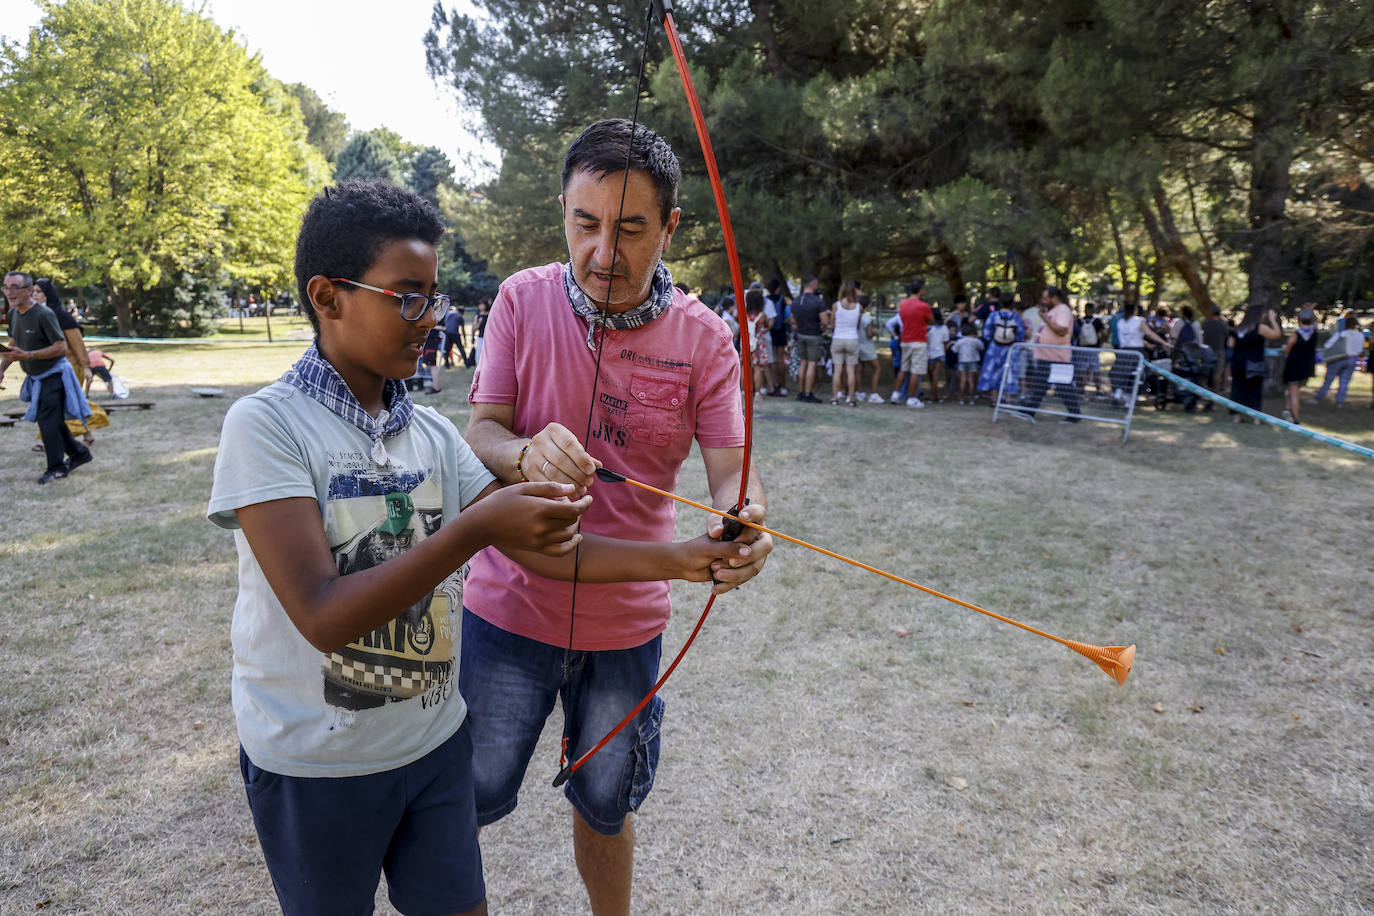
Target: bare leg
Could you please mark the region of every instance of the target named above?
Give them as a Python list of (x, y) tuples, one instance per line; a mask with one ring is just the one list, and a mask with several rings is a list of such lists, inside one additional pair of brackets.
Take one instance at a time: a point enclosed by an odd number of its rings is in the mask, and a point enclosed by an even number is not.
[(619, 835), (609, 837), (598, 833), (589, 826), (574, 808), (574, 847), (576, 863), (587, 890), (592, 913), (596, 916), (628, 916), (630, 909), (634, 846), (634, 831), (631, 819), (628, 815)]

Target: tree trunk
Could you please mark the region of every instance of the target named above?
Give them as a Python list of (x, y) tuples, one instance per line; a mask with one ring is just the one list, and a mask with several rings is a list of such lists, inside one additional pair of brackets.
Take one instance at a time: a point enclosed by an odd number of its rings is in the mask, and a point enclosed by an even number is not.
[(942, 243), (937, 250), (936, 255), (942, 273), (953, 295), (966, 294), (966, 287), (962, 275), (960, 263), (957, 256), (947, 245)]
[(1122, 238), (1117, 222), (1110, 194), (1104, 192), (1104, 202), (1106, 212), (1111, 229), (1119, 266), (1124, 303), (1131, 304), (1138, 304), (1138, 285), (1132, 281)]
[(1248, 301), (1277, 309), (1280, 305), (1280, 251), (1286, 220), (1285, 211), (1290, 182), (1289, 172), (1294, 150), (1294, 128), (1288, 118), (1262, 119), (1256, 118), (1254, 130), (1248, 216), (1250, 231), (1248, 267)]
[(124, 337), (133, 337), (133, 320), (131, 298), (129, 291), (112, 283), (106, 283), (115, 306), (117, 336)]
[(765, 61), (768, 72), (777, 80), (783, 80), (782, 60), (778, 46), (776, 33), (771, 18), (771, 0), (750, 0), (750, 5), (765, 53)]
[(1017, 249), (1014, 253), (1016, 276), (1016, 288), (1023, 305), (1039, 303), (1045, 285), (1045, 266), (1042, 255), (1033, 244), (1025, 249)]
[[(1210, 315), (1213, 301), (1207, 286), (1200, 273), (1195, 259), (1180, 236), (1170, 207), (1162, 187), (1156, 183), (1153, 189), (1154, 209), (1145, 198), (1138, 199), (1138, 207), (1156, 252), (1157, 260), (1174, 269), (1184, 281), (1201, 315)], [(1152, 304), (1158, 302), (1159, 294), (1157, 289), (1151, 293)], [(1161, 264), (1156, 267), (1156, 277), (1160, 272)]]

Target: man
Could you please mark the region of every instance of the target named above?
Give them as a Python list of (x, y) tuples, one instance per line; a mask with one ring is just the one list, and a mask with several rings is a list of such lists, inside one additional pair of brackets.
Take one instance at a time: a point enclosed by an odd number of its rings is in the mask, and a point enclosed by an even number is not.
[(444, 357), (445, 365), (448, 369), (453, 367), (452, 351), (456, 342), (463, 364), (467, 364), (466, 337), (466, 331), (462, 306), (452, 305), (443, 320), (445, 338)]
[(1222, 391), (1228, 365), (1225, 350), (1229, 328), (1222, 316), (1221, 308), (1214, 305), (1208, 318), (1202, 322), (1202, 342), (1211, 349), (1217, 364), (1208, 383), (1212, 391)]
[(799, 388), (798, 401), (810, 403), (820, 403), (813, 391), (816, 381), (817, 363), (824, 358), (823, 335), (828, 332), (831, 315), (818, 291), (818, 278), (813, 275), (804, 278), (802, 293), (793, 304), (791, 310), (791, 326), (796, 335), (796, 345), (800, 354)]
[(908, 408), (920, 408), (924, 406), (918, 395), (920, 377), (926, 374), (928, 366), (928, 347), (927, 328), (934, 320), (933, 312), (929, 304), (919, 298), (924, 288), (924, 278), (916, 277), (908, 286), (908, 297), (898, 304), (901, 332), (901, 368), (894, 381), (894, 389), (890, 397), (891, 403), (896, 404), (902, 402), (902, 394), (908, 375), (912, 378), (911, 396), (904, 399)]
[(1026, 375), (1027, 397), (1021, 402), (1029, 417), (1041, 405), (1051, 383), (1069, 411), (1069, 415), (1061, 419), (1061, 423), (1077, 423), (1081, 418), (1080, 402), (1071, 351), (1068, 347), (1071, 341), (1074, 324), (1073, 310), (1065, 303), (1062, 292), (1058, 287), (1048, 286), (1043, 292), (1039, 309), (1041, 322), (1034, 338), (1033, 358)]
[(5, 275), (3, 289), (10, 308), (8, 315), (10, 346), (0, 354), (0, 382), (12, 362), (19, 362), (26, 376), (20, 397), (31, 402), (25, 420), (37, 421), (47, 461), (46, 471), (36, 480), (40, 485), (66, 477), (70, 471), (92, 460), (91, 450), (76, 441), (65, 422), (66, 412), (83, 419), (91, 413), (67, 358), (68, 346), (53, 310), (32, 301), (33, 278), (25, 272), (13, 271)]
[[(665, 489), (673, 488), (694, 439), (699, 446), (713, 505), (726, 509), (735, 506), (744, 456), (738, 358), (721, 318), (675, 289), (662, 259), (682, 215), (676, 203), (681, 167), (667, 142), (644, 126), (612, 119), (592, 124), (573, 142), (564, 159), (560, 203), (570, 260), (523, 271), (506, 280), (489, 314), (480, 361), (469, 396), (472, 412), (466, 438), (487, 467), (506, 482), (550, 480), (590, 488), (600, 465)], [(465, 592), (459, 688), (473, 710), (474, 768), (479, 824), (489, 824), (509, 813), (546, 718), (562, 695), (569, 763), (584, 753), (648, 693), (657, 675), (661, 635), (671, 610), (666, 582), (588, 584), (575, 588), (534, 574), (492, 550), (474, 557)], [(663, 705), (657, 698), (616, 739), (568, 779), (564, 793), (573, 805), (574, 856), (595, 914), (629, 913), (634, 833), (628, 814), (638, 808), (652, 785)], [(637, 488), (599, 484), (580, 526), (585, 536), (672, 541), (674, 504)], [(748, 528), (711, 563), (717, 594), (756, 575), (771, 548), (771, 540)], [(763, 491), (751, 465), (747, 521), (764, 522)], [(584, 447), (572, 430), (592, 429)], [(707, 533), (719, 538), (722, 526), (713, 521)]]
[(990, 315), (1001, 307), (1002, 292), (1000, 287), (994, 286), (989, 289), (982, 303), (976, 308), (975, 315), (981, 327), (985, 323)]

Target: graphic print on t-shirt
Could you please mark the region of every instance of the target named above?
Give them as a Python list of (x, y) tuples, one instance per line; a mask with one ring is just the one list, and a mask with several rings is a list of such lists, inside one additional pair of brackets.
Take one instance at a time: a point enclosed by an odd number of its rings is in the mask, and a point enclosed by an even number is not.
[(615, 353), (606, 353), (607, 358), (630, 363), (633, 367), (628, 379), (628, 388), (622, 372), (606, 372), (600, 376), (597, 409), (597, 421), (591, 437), (623, 450), (636, 446), (666, 448), (675, 445), (690, 447), (690, 431), (684, 418), (684, 411), (690, 400), (692, 363), (688, 360), (666, 359), (623, 348)]
[[(367, 709), (418, 697), (425, 706), (443, 701), (453, 689), (453, 610), (461, 606), (462, 583), (468, 569), (465, 565), (393, 620), (326, 656), (322, 671), (324, 696), (329, 705), (349, 710)], [(324, 529), (341, 576), (375, 567), (400, 555), (438, 530), (443, 523), (441, 486), (435, 473), (423, 471), (390, 472), (375, 468), (365, 455), (330, 455), (331, 472)]]

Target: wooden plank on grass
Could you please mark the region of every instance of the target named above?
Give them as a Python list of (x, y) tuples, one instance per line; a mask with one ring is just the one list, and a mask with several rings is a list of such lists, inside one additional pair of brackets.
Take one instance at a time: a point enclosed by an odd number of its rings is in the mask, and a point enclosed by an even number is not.
[(133, 409), (146, 410), (151, 409), (155, 406), (154, 402), (105, 401), (100, 404), (107, 412), (113, 410), (129, 410)]

